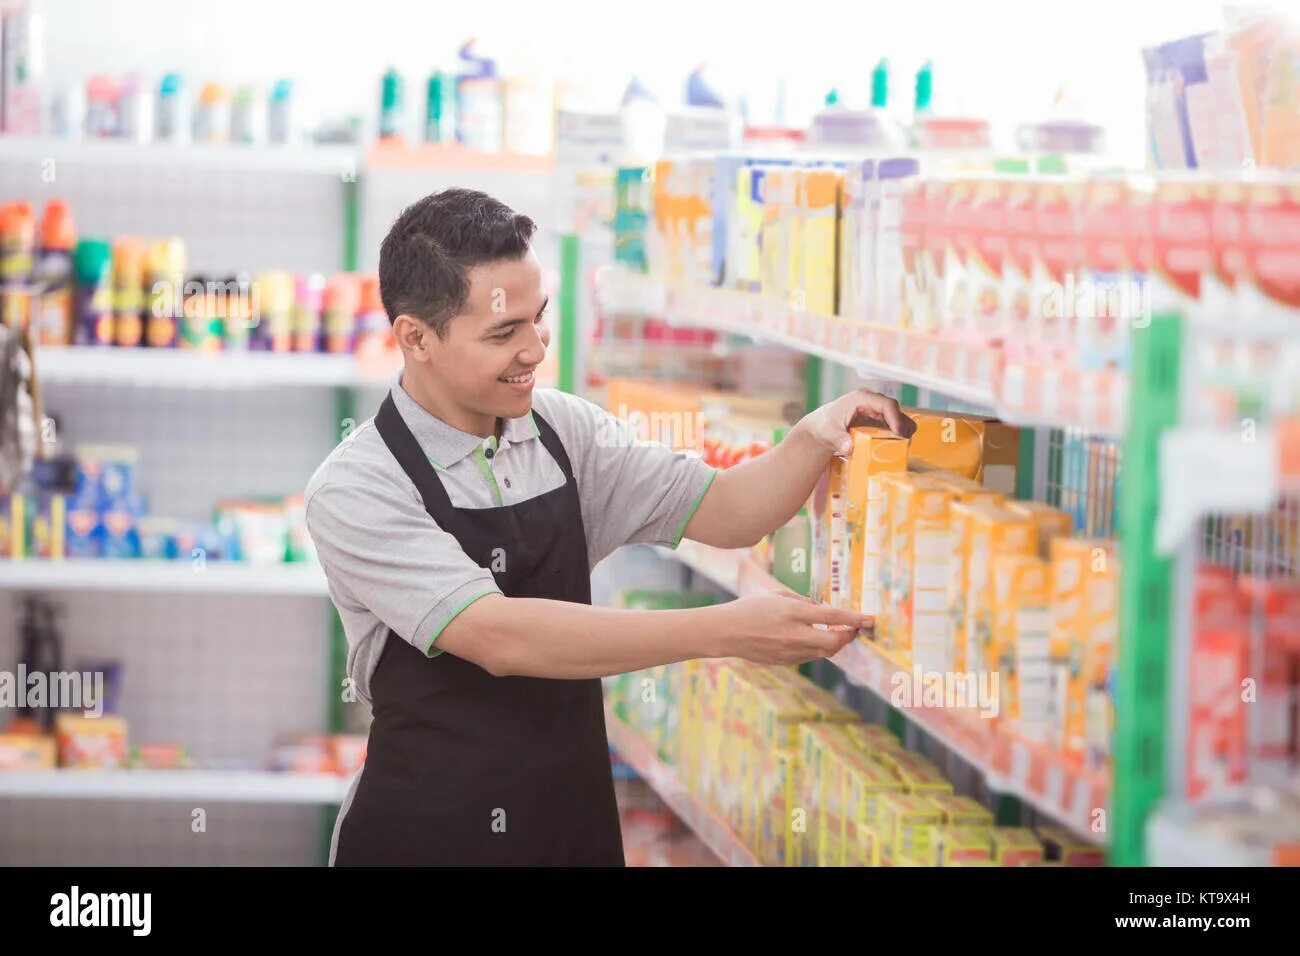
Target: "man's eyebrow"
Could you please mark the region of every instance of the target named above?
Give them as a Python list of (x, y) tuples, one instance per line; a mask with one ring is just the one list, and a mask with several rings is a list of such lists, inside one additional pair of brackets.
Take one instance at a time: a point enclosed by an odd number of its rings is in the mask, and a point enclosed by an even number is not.
[[(513, 319), (505, 319), (488, 327), (485, 331), (485, 334), (492, 334), (521, 324), (529, 320), (521, 318), (515, 318)], [(540, 317), (545, 311), (549, 304), (549, 296), (543, 302), (541, 308), (538, 310), (537, 317)]]

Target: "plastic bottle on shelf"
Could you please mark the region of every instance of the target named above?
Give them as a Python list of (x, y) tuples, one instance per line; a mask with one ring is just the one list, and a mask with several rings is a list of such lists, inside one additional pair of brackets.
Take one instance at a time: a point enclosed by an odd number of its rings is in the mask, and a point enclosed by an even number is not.
[(402, 76), (391, 67), (383, 76), (381, 83), (381, 106), (379, 124), (379, 139), (384, 140), (402, 140), (404, 104), (404, 90)]
[(292, 135), (292, 82), (285, 77), (276, 81), (272, 88), (269, 100), (267, 119), (267, 142), (272, 145), (288, 145)]
[(76, 245), (73, 258), (77, 284), (77, 309), (74, 339), (77, 345), (110, 346), (113, 342), (112, 254), (108, 241), (96, 239), (81, 239)]
[(150, 248), (148, 258), (147, 312), (145, 319), (145, 342), (151, 348), (175, 348), (179, 343), (179, 322), (183, 306), (183, 278), (186, 262), (186, 252), (183, 240), (177, 236), (155, 241)]
[(652, 163), (660, 157), (663, 151), (666, 117), (657, 100), (641, 82), (639, 78), (634, 76), (625, 90), (620, 107), (620, 117), (623, 130), (623, 162), (628, 165)]
[(85, 86), (81, 81), (61, 84), (51, 95), (49, 115), (49, 134), (51, 138), (65, 140), (79, 140), (84, 137), (86, 126), (86, 109)]
[(256, 325), (260, 320), (257, 298), (257, 288), (249, 274), (242, 273), (222, 279), (221, 312), (222, 318), (223, 346), (227, 351), (248, 351)]
[(42, 132), (42, 88), (44, 44), (44, 17), (34, 5), (22, 5), (4, 14), (0, 53), (0, 130), (11, 135), (39, 136)]
[(0, 207), (0, 324), (12, 329), (24, 330), (28, 327), (29, 319), (31, 283), (34, 263), (35, 226), (30, 203), (18, 202)]
[(381, 300), (378, 276), (367, 275), (360, 278), (358, 303), (356, 352), (363, 362), (382, 360), (387, 352), (395, 346), (389, 321)]
[(117, 113), (117, 136), (135, 142), (147, 142), (153, 133), (152, 100), (143, 77), (136, 73), (130, 73), (124, 79), (119, 90)]
[(118, 94), (116, 85), (112, 79), (103, 75), (95, 75), (87, 81), (86, 92), (85, 133), (88, 138), (100, 138), (116, 136), (117, 128), (117, 102)]
[(492, 59), (476, 55), (475, 42), (472, 38), (462, 46), (459, 54), (463, 67), (457, 82), (458, 113), (457, 118), (457, 139), (468, 148), (484, 152), (500, 152), (503, 144), (503, 93), (496, 62)]
[(288, 272), (276, 270), (260, 274), (257, 279), (259, 319), (252, 336), (252, 348), (259, 351), (266, 350), (283, 353), (293, 351), (295, 311), (295, 278)]
[(232, 105), (231, 120), (231, 141), (236, 144), (249, 145), (255, 144), (259, 138), (259, 131), (262, 127), (260, 101), (256, 88), (250, 85), (243, 85), (236, 90)]
[(159, 85), (155, 129), (155, 134), (157, 142), (176, 143), (188, 141), (191, 135), (192, 119), (187, 87), (183, 78), (179, 73), (171, 72), (163, 76)]
[(74, 291), (75, 287), (72, 256), (76, 241), (75, 224), (65, 201), (56, 199), (48, 201), (43, 212), (40, 234), (40, 248), (35, 268), (36, 288), (36, 338), (41, 346), (65, 346), (71, 343), (75, 322)]
[(356, 321), (359, 303), (359, 291), (355, 276), (350, 273), (337, 273), (328, 280), (323, 293), (323, 323), (325, 350), (333, 354), (349, 354), (353, 352), (356, 339)]
[(324, 276), (318, 273), (298, 276), (295, 283), (294, 330), (293, 350), (299, 352), (319, 352), (321, 348), (321, 317), (325, 281)]
[(423, 138), (425, 142), (433, 142), (442, 143), (454, 141), (456, 137), (456, 84), (454, 79), (440, 70), (435, 70), (428, 79), (426, 90), (426, 103)]
[(212, 144), (229, 142), (231, 125), (231, 98), (229, 90), (220, 83), (211, 82), (203, 85), (194, 119), (194, 138), (196, 142)]
[(143, 339), (143, 327), (142, 314), (145, 302), (144, 285), (146, 270), (146, 250), (142, 240), (130, 236), (118, 238), (114, 244), (112, 260), (113, 272), (113, 342), (120, 347), (135, 347), (140, 345)]

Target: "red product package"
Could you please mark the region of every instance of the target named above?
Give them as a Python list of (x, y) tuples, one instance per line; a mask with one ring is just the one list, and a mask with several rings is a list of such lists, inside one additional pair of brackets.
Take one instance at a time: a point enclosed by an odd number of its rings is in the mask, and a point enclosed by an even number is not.
[(1243, 698), (1243, 684), (1248, 672), (1250, 601), (1234, 584), (1230, 574), (1224, 568), (1205, 568), (1199, 572), (1196, 585), (1195, 620), (1188, 689), (1189, 701), (1187, 771), (1187, 796), (1192, 801), (1227, 791), (1245, 784), (1247, 763), (1247, 706)]

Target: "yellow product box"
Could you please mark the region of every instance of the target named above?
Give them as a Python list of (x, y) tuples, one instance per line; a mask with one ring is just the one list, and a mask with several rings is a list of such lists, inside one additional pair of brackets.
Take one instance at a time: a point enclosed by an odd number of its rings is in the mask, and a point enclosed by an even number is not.
[(846, 844), (850, 849), (856, 838), (856, 830), (861, 827), (874, 826), (879, 822), (879, 799), (883, 794), (905, 792), (903, 783), (884, 767), (864, 755), (848, 755), (843, 763), (844, 773), (844, 829)]
[(813, 169), (802, 172), (802, 186), (797, 195), (802, 219), (802, 253), (801, 257), (803, 301), (794, 303), (810, 312), (826, 316), (835, 314), (837, 307), (838, 212), (844, 184), (844, 174), (832, 169)]
[(966, 630), (967, 620), (967, 601), (969, 594), (969, 558), (975, 530), (974, 517), (978, 510), (977, 503), (957, 500), (950, 505), (949, 514), (952, 551), (949, 559), (947, 584), (945, 597), (953, 648), (953, 671), (963, 673), (971, 669), (967, 656), (969, 640)]
[(1018, 827), (994, 827), (989, 832), (992, 859), (1001, 866), (1018, 866), (1045, 860), (1044, 847), (1032, 830)]
[(27, 501), (23, 494), (17, 492), (6, 495), (0, 493), (0, 558), (26, 558), (26, 549)]
[(971, 510), (964, 531), (964, 552), (966, 595), (963, 603), (965, 612), (964, 632), (966, 641), (965, 671), (986, 671), (994, 657), (993, 613), (994, 601), (994, 559), (1001, 554), (1033, 555), (1037, 548), (1036, 535), (1031, 521), (1001, 505), (978, 501), (965, 506)]
[(988, 488), (976, 481), (943, 469), (933, 469), (921, 462), (913, 462), (908, 467), (924, 475), (949, 490), (953, 497), (954, 501), (963, 503), (978, 500), (989, 500), (995, 503), (1003, 502), (1004, 497), (1001, 493)]
[(877, 724), (857, 723), (846, 725), (847, 732), (858, 747), (865, 752), (885, 749), (898, 750), (903, 749), (903, 742), (885, 726)]
[(729, 242), (731, 258), (735, 261), (734, 286), (744, 291), (759, 292), (762, 288), (763, 265), (761, 239), (764, 223), (763, 196), (765, 179), (769, 166), (741, 166), (736, 172), (735, 194), (735, 233)]
[(943, 822), (939, 809), (926, 797), (910, 794), (882, 794), (878, 799), (877, 824), (882, 840), (883, 857), (898, 865), (898, 860), (913, 856), (926, 860), (930, 858), (933, 851), (933, 830)]
[(51, 770), (57, 768), (58, 746), (54, 736), (46, 734), (32, 733), (7, 732), (0, 734), (0, 772), (11, 772), (29, 770)]
[(938, 866), (951, 866), (958, 862), (967, 862), (975, 860), (992, 861), (992, 854), (990, 836), (990, 828), (979, 826), (963, 826), (945, 825), (936, 828), (933, 832), (934, 844), (934, 864)]
[(1049, 634), (1050, 684), (1048, 743), (1072, 756), (1082, 756), (1085, 751), (1088, 676), (1084, 664), (1088, 649), (1090, 628), (1089, 581), (1094, 573), (1104, 572), (1114, 561), (1113, 542), (1105, 539), (1075, 538), (1055, 538), (1051, 543)]
[(771, 771), (770, 755), (775, 752), (797, 752), (799, 744), (799, 725), (816, 720), (816, 714), (797, 691), (789, 687), (757, 687), (753, 693), (752, 721), (753, 754), (742, 782), (745, 809), (741, 825), (741, 833), (747, 844), (757, 848), (762, 838), (762, 804), (771, 790), (763, 775)]
[(954, 867), (979, 867), (990, 866), (995, 867), (1000, 865), (989, 859), (969, 859), (967, 860), (957, 860), (947, 865)]
[(876, 827), (865, 825), (848, 826), (846, 823), (845, 848), (845, 865), (853, 867), (880, 867), (882, 863), (882, 841)]
[(895, 615), (894, 606), (895, 571), (893, 565), (893, 535), (895, 490), (900, 481), (907, 480), (908, 472), (887, 472), (876, 477), (874, 489), (877, 493), (870, 507), (880, 507), (880, 521), (868, 526), (864, 554), (874, 552), (880, 556), (880, 589), (881, 599), (876, 619), (874, 640), (882, 647), (889, 650), (893, 644)]
[(981, 827), (988, 828), (994, 826), (994, 815), (983, 804), (968, 795), (931, 795), (931, 800), (940, 810), (944, 824), (951, 827), (977, 828)]
[(815, 720), (829, 723), (852, 724), (861, 722), (861, 716), (851, 708), (841, 702), (829, 691), (808, 681), (805, 687), (796, 688), (795, 692), (812, 712)]
[(1065, 866), (1099, 867), (1105, 865), (1105, 852), (1103, 848), (1087, 842), (1061, 827), (1051, 826), (1039, 826), (1036, 831), (1043, 844), (1047, 860)]
[(923, 756), (913, 751), (890, 749), (872, 752), (872, 759), (879, 763), (901, 782), (905, 791), (909, 793), (928, 796), (941, 795), (951, 795), (953, 791), (952, 785), (935, 765)]
[(1043, 743), (1047, 738), (1051, 672), (1049, 647), (1050, 564), (1036, 555), (1000, 554), (994, 556), (994, 624), (984, 665), (990, 673), (998, 675), (998, 718), (1016, 723), (1027, 738)]
[(884, 600), (881, 561), (882, 526), (886, 521), (883, 475), (906, 473), (908, 439), (895, 435), (886, 428), (856, 427), (851, 430), (853, 447), (849, 461), (847, 493), (847, 516), (849, 547), (849, 607), (879, 618)]
[(891, 567), (893, 576), (891, 596), (893, 623), (890, 648), (905, 665), (918, 667), (925, 671), (945, 672), (952, 670), (946, 598), (951, 547), (949, 524), (949, 509), (953, 495), (940, 484), (920, 475), (909, 474), (896, 477), (892, 491)]
[(847, 783), (846, 765), (853, 759), (853, 754), (834, 748), (827, 748), (821, 754), (821, 775), (817, 827), (817, 865), (824, 867), (844, 865), (844, 831)]
[(813, 562), (811, 570), (811, 594), (819, 603), (837, 606), (846, 606), (849, 592), (847, 588), (848, 530), (846, 509), (849, 462), (845, 458), (833, 456), (826, 472), (819, 481), (812, 495), (813, 515)]
[(740, 832), (743, 825), (745, 789), (753, 759), (755, 743), (753, 735), (753, 711), (759, 682), (765, 684), (772, 679), (762, 669), (742, 660), (728, 665), (727, 672), (726, 708), (724, 717), (725, 733), (722, 744), (718, 809), (734, 831)]
[(791, 277), (799, 274), (795, 267), (796, 233), (795, 221), (796, 177), (794, 168), (771, 166), (764, 170), (761, 181), (761, 210), (762, 222), (758, 246), (760, 251), (760, 291), (766, 296), (788, 303), (791, 290)]
[(818, 830), (827, 762), (837, 760), (840, 756), (854, 753), (858, 750), (855, 740), (848, 730), (849, 724), (827, 723), (818, 722), (799, 725), (802, 786), (798, 806), (805, 811), (806, 838), (803, 844), (804, 857), (801, 865), (816, 865), (819, 848)]
[(698, 717), (700, 732), (700, 742), (696, 760), (694, 793), (715, 809), (718, 805), (717, 795), (719, 770), (724, 732), (724, 716), (726, 685), (725, 675), (726, 665), (719, 661), (704, 661), (701, 676)]
[(680, 702), (678, 756), (677, 765), (678, 771), (688, 790), (694, 792), (700, 741), (700, 720), (699, 715), (700, 685), (702, 677), (703, 665), (697, 658), (682, 663), (682, 688)]
[[(800, 759), (798, 753), (786, 751), (769, 751), (763, 755), (764, 767), (761, 783), (763, 793), (759, 856), (762, 863), (768, 866), (799, 866), (802, 853), (802, 843), (805, 838), (802, 826), (796, 827), (796, 812), (799, 808), (800, 778)], [(802, 824), (802, 813), (798, 820)]]
[(1009, 509), (1030, 518), (1034, 522), (1038, 539), (1039, 555), (1045, 558), (1050, 557), (1050, 543), (1056, 537), (1068, 538), (1073, 532), (1073, 523), (1070, 513), (1042, 502), (1030, 500), (1022, 501), (1017, 500), (1006, 502)]

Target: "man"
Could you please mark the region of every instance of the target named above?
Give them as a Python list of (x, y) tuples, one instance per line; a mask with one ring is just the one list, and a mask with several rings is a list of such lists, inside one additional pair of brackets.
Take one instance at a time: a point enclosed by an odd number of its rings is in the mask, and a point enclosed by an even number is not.
[(542, 270), (530, 245), (535, 223), (482, 193), (455, 188), (426, 197), (402, 212), (380, 247), (380, 293), (406, 363), (377, 414), (336, 447), (312, 479), (307, 492), (307, 522), (349, 639), (348, 673), (373, 713), (366, 760), (341, 810), (332, 852), (335, 865), (396, 864), (623, 865), (623, 855), (605, 734), (600, 677), (688, 659), (738, 657), (765, 664), (791, 664), (832, 655), (872, 621), (859, 614), (773, 593), (700, 609), (652, 612), (590, 607), (590, 568), (629, 542), (676, 546), (683, 536), (723, 548), (748, 547), (789, 519), (804, 504), (832, 455), (849, 449), (848, 427), (859, 419), (883, 420), (904, 435), (914, 427), (892, 400), (861, 390), (805, 416), (778, 447), (756, 459), (718, 473), (696, 458), (628, 439), (628, 427), (579, 397), (533, 387), (549, 338)]

